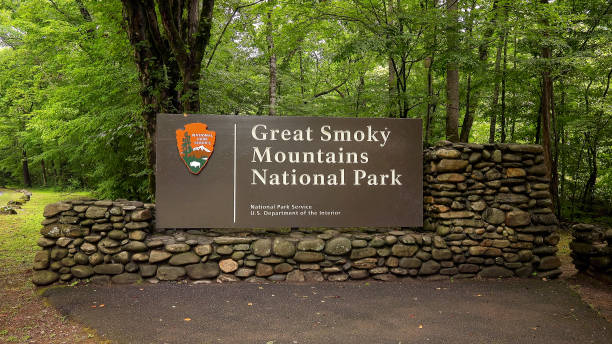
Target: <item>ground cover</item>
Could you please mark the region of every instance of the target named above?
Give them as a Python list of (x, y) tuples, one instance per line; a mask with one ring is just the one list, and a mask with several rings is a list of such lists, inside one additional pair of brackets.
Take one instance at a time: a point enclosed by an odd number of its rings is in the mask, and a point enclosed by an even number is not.
[[(87, 195), (83, 193), (62, 193), (45, 190), (33, 190), (33, 197), (19, 210), (17, 215), (0, 215), (0, 296), (0, 342), (5, 343), (100, 343), (94, 332), (84, 328), (80, 325), (66, 319), (54, 308), (47, 304), (36, 289), (31, 283), (33, 255), (39, 248), (35, 243), (39, 237), (40, 223), (43, 219), (42, 213), (45, 205), (64, 199)], [(4, 204), (13, 197), (20, 194), (3, 188), (0, 197), (0, 203)]]

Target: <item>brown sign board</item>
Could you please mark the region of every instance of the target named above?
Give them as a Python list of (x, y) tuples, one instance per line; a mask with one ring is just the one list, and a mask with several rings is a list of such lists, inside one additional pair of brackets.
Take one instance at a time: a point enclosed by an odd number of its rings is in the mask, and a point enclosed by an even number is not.
[(161, 228), (264, 228), (287, 227), (422, 227), (422, 172), (422, 123), (419, 119), (310, 117), (293, 117), (159, 114), (157, 118), (156, 165), (156, 227)]

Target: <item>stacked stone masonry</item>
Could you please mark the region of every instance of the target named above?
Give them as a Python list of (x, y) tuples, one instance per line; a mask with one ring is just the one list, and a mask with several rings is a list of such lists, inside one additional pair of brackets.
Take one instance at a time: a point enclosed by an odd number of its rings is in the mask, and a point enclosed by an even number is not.
[(424, 227), (410, 230), (394, 228), (295, 230), (289, 231), (172, 230), (154, 229), (154, 205), (131, 201), (100, 201), (83, 199), (50, 204), (45, 208), (43, 226), (38, 244), (43, 249), (35, 255), (33, 282), (39, 286), (88, 278), (96, 282), (133, 283), (141, 280), (156, 281), (189, 279), (225, 282), (245, 280), (251, 282), (276, 281), (337, 281), (371, 279), (387, 281), (402, 278), (438, 278), (558, 277), (560, 262), (555, 255), (558, 240), (557, 220), (549, 208), (551, 201), (540, 147), (531, 145), (496, 145), (454, 144), (443, 142), (425, 152), (424, 185)]
[(570, 244), (571, 254), (575, 267), (580, 271), (601, 279), (612, 284), (612, 228), (604, 228), (589, 224), (577, 224), (572, 226), (573, 240)]

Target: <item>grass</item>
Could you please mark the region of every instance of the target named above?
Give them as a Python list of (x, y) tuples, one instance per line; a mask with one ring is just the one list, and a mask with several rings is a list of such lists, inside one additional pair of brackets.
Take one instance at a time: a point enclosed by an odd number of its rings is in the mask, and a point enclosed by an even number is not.
[[(4, 267), (18, 267), (24, 264), (30, 264), (33, 260), (35, 252), (39, 250), (36, 242), (40, 235), (39, 233), (41, 226), (40, 224), (44, 218), (42, 214), (45, 206), (50, 203), (54, 203), (64, 199), (82, 196), (89, 196), (86, 192), (68, 193), (61, 193), (45, 190), (34, 190), (31, 200), (22, 206), (17, 215), (8, 215), (0, 216), (0, 264)], [(0, 273), (0, 279), (5, 271), (7, 269), (3, 269)]]
[[(85, 192), (64, 193), (48, 190), (35, 190), (30, 201), (24, 204), (17, 215), (0, 215), (0, 343), (9, 342), (24, 343), (28, 342), (47, 343), (100, 343), (99, 339), (91, 338), (91, 333), (77, 324), (67, 321), (63, 321), (57, 310), (47, 305), (37, 293), (37, 289), (31, 283), (33, 257), (40, 248), (36, 244), (41, 226), (42, 216), (44, 208), (47, 204), (70, 198), (89, 195)], [(2, 189), (2, 204), (14, 195)], [(19, 198), (21, 194), (15, 193)]]
[(11, 201), (12, 200), (16, 200), (22, 196), (24, 194), (8, 189), (0, 188), (0, 206), (3, 206), (7, 204), (7, 202)]

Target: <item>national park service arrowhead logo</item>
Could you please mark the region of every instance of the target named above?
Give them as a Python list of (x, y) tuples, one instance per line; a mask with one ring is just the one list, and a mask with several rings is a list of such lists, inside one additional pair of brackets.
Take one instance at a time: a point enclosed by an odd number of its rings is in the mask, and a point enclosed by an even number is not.
[(191, 123), (185, 125), (183, 129), (176, 129), (176, 135), (177, 147), (181, 158), (187, 167), (190, 173), (198, 175), (207, 163), (213, 153), (216, 135), (214, 131), (207, 130), (207, 125), (203, 123)]

